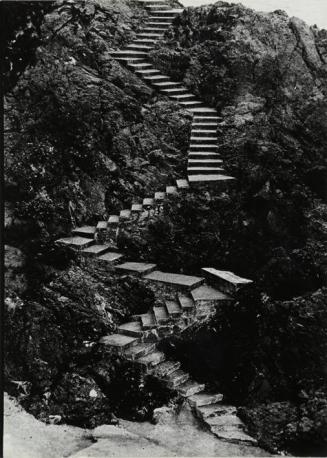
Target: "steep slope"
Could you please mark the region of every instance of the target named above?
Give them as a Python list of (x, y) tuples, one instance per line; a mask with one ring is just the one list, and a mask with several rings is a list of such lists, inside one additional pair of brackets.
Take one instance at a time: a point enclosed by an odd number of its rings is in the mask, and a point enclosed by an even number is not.
[[(316, 290), (324, 285), (326, 269), (324, 207), (326, 166), (324, 155), (325, 131), (324, 119), (326, 78), (324, 32), (308, 29), (301, 21), (288, 19), (282, 12), (262, 16), (239, 6), (218, 2), (215, 6), (187, 11), (175, 19), (174, 26), (151, 54), (154, 73), (181, 92), (172, 97), (187, 104), (198, 103), (188, 88), (221, 116), (217, 134), (204, 137), (208, 144), (218, 143), (218, 151), (229, 174), (238, 178), (227, 195), (212, 189), (198, 189), (147, 207), (151, 217), (138, 224), (125, 225), (117, 241), (132, 259), (156, 260), (164, 271), (195, 273), (205, 264), (230, 269), (256, 279), (255, 285), (239, 295), (231, 307), (220, 309), (211, 325), (166, 343), (164, 351), (181, 360), (183, 369), (215, 391), (224, 391), (231, 401), (247, 405), (242, 414), (264, 446), (296, 450), (305, 439), (311, 452), (313, 444), (321, 447), (325, 443), (324, 424), (314, 416), (316, 403), (325, 411), (326, 289)], [(40, 69), (28, 69), (14, 93), (7, 98), (14, 113), (9, 129), (24, 127), (18, 142), (9, 140), (12, 149), (8, 156), (8, 241), (17, 248), (9, 248), (8, 280), (19, 278), (19, 289), (14, 280), (7, 302), (11, 328), (7, 345), (10, 358), (8, 378), (17, 380), (27, 372), (30, 379), (17, 385), (29, 408), (43, 418), (57, 411), (67, 422), (94, 425), (108, 420), (108, 411), (123, 412), (134, 418), (150, 418), (153, 407), (172, 396), (151, 379), (145, 385), (131, 366), (91, 348), (101, 335), (114, 332), (114, 324), (132, 314), (140, 316), (158, 301), (147, 281), (117, 276), (112, 268), (76, 258), (70, 269), (60, 273), (54, 269), (65, 267), (73, 254), (52, 246), (55, 237), (66, 234), (77, 223), (95, 224), (129, 205), (134, 197), (141, 199), (173, 182), (185, 169), (191, 116), (166, 99), (157, 98), (147, 84), (111, 60), (112, 50), (127, 44), (123, 37), (124, 22), (132, 30), (137, 20), (142, 28), (146, 13), (135, 5), (122, 3), (118, 10), (93, 6), (63, 6), (61, 13), (48, 16), (44, 30), (56, 30), (48, 44), (39, 50)], [(120, 379), (136, 380), (118, 405), (106, 406), (112, 386), (120, 396), (126, 385), (118, 387)], [(62, 349), (50, 339), (49, 345), (44, 344), (54, 323)], [(217, 165), (191, 167), (188, 163), (188, 178), (198, 170), (217, 169)], [(118, 32), (113, 39), (100, 24), (109, 21)], [(91, 404), (87, 394), (96, 391), (97, 402)], [(16, 200), (18, 187), (28, 196)], [(171, 81), (161, 73), (183, 81), (183, 85)], [(17, 247), (26, 254), (25, 269)], [(302, 427), (305, 417), (311, 419), (305, 432)], [(76, 405), (81, 397), (84, 416)], [(21, 174), (22, 167), (33, 172), (26, 176)], [(27, 287), (22, 300), (15, 296)], [(27, 359), (27, 369), (16, 370)], [(11, 351), (12, 341), (21, 352)], [(199, 144), (197, 131), (192, 141)], [(127, 283), (130, 296), (123, 294)], [(25, 345), (32, 333), (32, 344)], [(16, 342), (21, 328), (23, 337)], [(166, 297), (159, 291), (159, 301)], [(131, 30), (128, 39), (136, 38)], [(34, 325), (36, 313), (41, 317)], [(30, 112), (32, 121), (25, 121)]]

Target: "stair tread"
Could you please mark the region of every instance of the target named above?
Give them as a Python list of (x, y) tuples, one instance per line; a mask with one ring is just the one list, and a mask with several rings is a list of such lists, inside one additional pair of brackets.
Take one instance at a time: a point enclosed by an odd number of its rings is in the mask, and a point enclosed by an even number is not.
[(120, 259), (123, 258), (124, 255), (122, 253), (114, 252), (108, 252), (104, 254), (98, 257), (100, 258), (97, 258), (103, 261), (112, 262)]
[(108, 223), (112, 224), (113, 223), (119, 223), (119, 215), (109, 215), (108, 222)]
[(237, 443), (243, 442), (249, 444), (253, 445), (257, 445), (257, 440), (246, 433), (242, 431), (236, 429), (231, 431), (227, 430), (228, 431), (222, 431), (218, 428), (211, 428), (211, 432), (217, 436), (218, 438)]
[(157, 326), (157, 321), (156, 323), (155, 315), (152, 313), (148, 312), (148, 313), (143, 314), (140, 316), (143, 327), (153, 327)]
[(143, 201), (143, 206), (154, 206), (154, 202), (155, 203), (153, 198), (144, 198)]
[(75, 232), (82, 233), (92, 235), (96, 232), (96, 226), (81, 226), (83, 227), (78, 227), (72, 230), (72, 233), (77, 233)]
[(124, 350), (124, 356), (128, 359), (134, 361), (138, 361), (138, 359), (146, 355), (155, 350), (155, 343), (141, 343), (132, 346), (127, 349)]
[(138, 262), (125, 262), (125, 263), (117, 265), (115, 270), (121, 270), (129, 272), (141, 273), (145, 273), (150, 271), (149, 270), (155, 269), (157, 264)]
[(221, 159), (193, 159), (189, 158), (188, 161), (188, 163), (192, 164), (196, 162), (198, 163), (205, 164), (210, 163), (219, 164), (223, 162), (223, 160)]
[(204, 390), (205, 388), (205, 384), (199, 384), (198, 382), (191, 380), (187, 380), (182, 384), (178, 386), (177, 390), (186, 397), (191, 396), (200, 392)]
[(216, 403), (222, 400), (224, 396), (220, 393), (214, 394), (203, 393), (199, 393), (189, 397), (188, 399), (191, 404), (197, 407)]
[(194, 301), (203, 300), (223, 300), (232, 299), (228, 295), (224, 293), (219, 290), (208, 285), (201, 285), (191, 291), (191, 295)]
[(179, 302), (182, 308), (182, 309), (186, 310), (187, 309), (191, 309), (195, 307), (195, 305), (193, 299), (189, 296), (179, 294), (178, 297)]
[(167, 311), (165, 307), (161, 306), (155, 306), (157, 307), (153, 307), (153, 312), (157, 322), (169, 320), (169, 316)]
[(132, 321), (130, 322), (124, 323), (118, 326), (118, 329), (123, 330), (125, 330), (140, 331), (141, 333), (142, 329), (141, 324), (137, 321)]
[(58, 243), (66, 245), (70, 245), (75, 246), (79, 248), (86, 247), (94, 242), (92, 239), (84, 237), (78, 236), (74, 236), (70, 237), (65, 237), (57, 240), (56, 243)]
[(173, 372), (180, 367), (180, 362), (176, 361), (172, 361), (168, 360), (168, 361), (161, 362), (156, 368), (153, 374), (160, 378), (165, 376), (169, 373)]
[(217, 165), (212, 165), (211, 167), (207, 166), (207, 167), (202, 166), (198, 166), (192, 165), (193, 166), (188, 166), (187, 169), (189, 171), (198, 171), (202, 172), (207, 171), (218, 172), (222, 172), (224, 169), (220, 167), (215, 166)]
[(191, 276), (180, 274), (170, 273), (159, 271), (154, 271), (144, 277), (145, 279), (149, 280), (178, 285), (191, 287), (203, 282), (205, 280), (201, 277)]
[(168, 300), (170, 301), (166, 301), (165, 304), (169, 314), (181, 314), (182, 312), (182, 310), (178, 302), (173, 300)]
[(188, 176), (189, 182), (196, 182), (223, 181), (229, 181), (236, 180), (234, 179), (236, 178), (228, 176), (219, 174), (206, 175), (201, 174), (197, 175), (192, 175)]
[(164, 353), (157, 351), (149, 353), (149, 354), (138, 359), (138, 362), (145, 364), (155, 365), (160, 363), (161, 362), (165, 359), (165, 357)]
[(179, 188), (189, 188), (189, 184), (187, 180), (185, 179), (177, 179), (176, 181), (178, 189)]
[(209, 424), (209, 425), (218, 427), (219, 426), (244, 426), (244, 424), (240, 418), (237, 415), (233, 414), (228, 414), (226, 415), (214, 415), (206, 418), (205, 422)]
[(139, 338), (135, 337), (132, 337), (121, 334), (113, 334), (111, 335), (102, 337), (99, 342), (106, 345), (118, 347), (125, 347), (125, 346), (133, 344), (139, 341)]
[(212, 416), (216, 414), (217, 415), (225, 414), (226, 413), (235, 414), (237, 410), (234, 406), (225, 405), (219, 402), (209, 405), (201, 406), (197, 408), (200, 412), (203, 419), (205, 419)]
[(95, 244), (83, 249), (83, 251), (84, 253), (97, 254), (101, 253), (106, 250), (108, 250), (112, 247), (110, 245), (106, 244)]

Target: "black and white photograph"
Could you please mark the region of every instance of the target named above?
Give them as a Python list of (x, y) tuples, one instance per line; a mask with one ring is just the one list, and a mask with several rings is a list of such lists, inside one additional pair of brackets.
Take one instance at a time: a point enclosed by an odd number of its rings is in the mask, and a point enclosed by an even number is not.
[(196, 0), (0, 0), (2, 67), (2, 231), (1, 319), (2, 341), (2, 458), (222, 457), (327, 457), (327, 0), (246, 0), (234, 1)]

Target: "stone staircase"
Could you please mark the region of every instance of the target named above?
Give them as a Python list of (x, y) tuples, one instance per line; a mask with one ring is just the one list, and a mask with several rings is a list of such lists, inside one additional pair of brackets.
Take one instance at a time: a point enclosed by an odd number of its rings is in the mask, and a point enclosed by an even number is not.
[(161, 301), (146, 313), (133, 316), (129, 322), (119, 325), (116, 333), (103, 337), (100, 341), (100, 345), (104, 346), (107, 351), (119, 354), (126, 359), (138, 364), (147, 375), (151, 375), (160, 380), (170, 389), (175, 391), (188, 402), (194, 413), (212, 433), (221, 439), (237, 443), (256, 444), (256, 440), (247, 434), (243, 423), (237, 416), (236, 408), (222, 403), (224, 396), (220, 393), (211, 393), (206, 390), (205, 384), (192, 380), (191, 375), (181, 369), (180, 362), (167, 359), (164, 353), (158, 349), (159, 341), (174, 335), (179, 335), (192, 327), (202, 324), (215, 314), (217, 308), (228, 306), (233, 300), (233, 296), (238, 289), (251, 282), (232, 273), (209, 268), (202, 269), (203, 277), (199, 277), (162, 272), (157, 270), (155, 264), (127, 262), (116, 266), (116, 271), (125, 274), (136, 275), (142, 278), (157, 294)]
[(154, 292), (158, 300), (153, 308), (144, 314), (132, 316), (130, 321), (118, 326), (115, 334), (104, 336), (99, 343), (106, 351), (116, 353), (140, 366), (144, 372), (161, 380), (170, 389), (179, 393), (191, 407), (194, 413), (205, 426), (220, 439), (235, 443), (256, 444), (256, 440), (246, 433), (245, 426), (236, 414), (236, 408), (223, 403), (223, 395), (219, 393), (213, 394), (207, 391), (205, 385), (192, 380), (189, 374), (182, 370), (178, 361), (168, 360), (163, 352), (157, 349), (161, 340), (182, 333), (191, 328), (203, 324), (215, 314), (218, 308), (225, 307), (232, 303), (235, 292), (253, 281), (239, 277), (231, 272), (217, 270), (213, 268), (203, 268), (200, 277), (159, 271), (154, 263), (134, 262), (124, 259), (125, 255), (119, 252), (117, 246), (117, 237), (122, 228), (131, 224), (139, 224), (161, 213), (165, 200), (186, 192), (193, 186), (213, 186), (220, 191), (235, 179), (225, 174), (218, 150), (217, 128), (220, 120), (215, 109), (207, 107), (192, 94), (181, 83), (175, 82), (155, 69), (147, 59), (148, 54), (172, 23), (177, 14), (182, 13), (183, 9), (172, 9), (166, 0), (139, 0), (149, 12), (149, 18), (145, 26), (137, 35), (136, 39), (124, 49), (111, 53), (114, 57), (150, 84), (162, 94), (177, 102), (193, 114), (192, 129), (188, 155), (187, 178), (176, 180), (176, 184), (166, 186), (165, 191), (159, 190), (142, 201), (133, 201), (129, 208), (122, 209), (119, 214), (112, 215), (105, 221), (99, 221), (96, 226), (84, 226), (73, 229), (72, 236), (58, 239), (56, 244), (68, 246), (76, 250), (83, 256), (96, 258), (101, 262), (112, 265), (117, 274), (139, 276)]
[(106, 221), (99, 221), (96, 226), (86, 226), (78, 227), (72, 230), (72, 236), (59, 239), (55, 242), (59, 245), (63, 245), (68, 246), (76, 250), (82, 255), (96, 257), (102, 262), (114, 264), (118, 261), (122, 261), (124, 255), (118, 252), (117, 241), (119, 233), (122, 229), (132, 225), (145, 223), (148, 219), (154, 217), (162, 212), (164, 202), (185, 192), (189, 189), (189, 184), (187, 180), (183, 179), (177, 179), (175, 185), (166, 186), (165, 191), (157, 191), (152, 196), (144, 198), (142, 202), (136, 201), (131, 204), (130, 208), (124, 209), (117, 214), (110, 215)]
[(155, 68), (148, 59), (148, 54), (160, 40), (171, 25), (175, 17), (184, 11), (180, 9), (170, 9), (169, 5), (166, 0), (157, 1), (139, 0), (149, 11), (149, 17), (144, 27), (137, 35), (134, 41), (122, 50), (111, 52), (112, 56), (133, 71), (162, 94), (177, 102), (192, 113), (193, 121), (188, 156), (187, 179), (190, 184), (195, 185), (204, 183), (225, 186), (235, 179), (226, 174), (222, 166), (223, 162), (218, 152), (217, 128), (220, 120), (215, 109), (206, 106), (180, 82), (175, 82)]

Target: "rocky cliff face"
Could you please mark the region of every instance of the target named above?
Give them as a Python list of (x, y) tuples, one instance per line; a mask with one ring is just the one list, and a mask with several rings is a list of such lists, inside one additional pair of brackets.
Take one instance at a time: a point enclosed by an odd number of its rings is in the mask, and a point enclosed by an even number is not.
[(40, 44), (34, 53), (36, 61), (25, 69), (18, 82), (6, 95), (6, 317), (8, 326), (6, 336), (6, 386), (10, 393), (14, 393), (31, 412), (46, 421), (53, 415), (59, 416), (63, 422), (88, 426), (110, 421), (113, 412), (120, 412), (131, 418), (148, 418), (153, 408), (166, 400), (168, 395), (162, 390), (143, 381), (130, 365), (123, 365), (120, 360), (97, 352), (90, 343), (113, 331), (116, 325), (132, 313), (146, 312), (153, 302), (153, 294), (136, 281), (120, 280), (112, 272), (95, 265), (90, 269), (79, 263), (73, 255), (55, 247), (53, 241), (62, 235), (66, 235), (75, 224), (96, 222), (119, 209), (134, 196), (143, 197), (158, 184), (165, 184), (182, 170), (190, 125), (190, 116), (176, 105), (160, 98), (133, 74), (127, 71), (110, 57), (109, 51), (122, 45), (133, 37), (147, 14), (136, 2), (102, 1), (72, 3), (58, 2), (44, 18), (40, 30)]
[[(198, 273), (198, 268), (208, 265), (230, 269), (255, 280), (255, 286), (207, 327), (168, 348), (196, 378), (224, 391), (232, 401), (247, 405), (241, 413), (266, 448), (284, 448), (297, 451), (302, 442), (322, 448), (326, 443), (326, 287), (326, 169), (326, 84), (327, 34), (279, 11), (263, 15), (240, 6), (219, 2), (213, 6), (186, 10), (150, 57), (159, 69), (184, 83), (211, 106), (217, 107), (222, 117), (219, 129), (220, 151), (229, 173), (238, 179), (228, 194), (196, 191), (166, 205), (163, 215), (137, 231), (123, 234), (119, 243), (137, 258), (155, 260), (162, 269)], [(29, 410), (47, 422), (55, 414), (64, 422), (91, 427), (114, 420), (112, 412), (136, 419), (150, 418), (153, 408), (168, 400), (169, 394), (149, 380), (144, 382), (133, 368), (89, 345), (130, 314), (146, 312), (155, 300), (151, 291), (137, 280), (118, 279), (111, 269), (102, 269), (95, 263), (86, 267), (71, 254), (54, 246), (53, 241), (77, 223), (94, 223), (123, 207), (134, 196), (145, 197), (148, 192), (183, 174), (191, 120), (189, 114), (171, 102), (157, 96), (152, 89), (110, 57), (110, 52), (132, 39), (146, 14), (134, 1), (59, 3), (43, 20), (35, 64), (28, 66), (6, 98), (6, 320), (6, 388), (17, 395)]]

